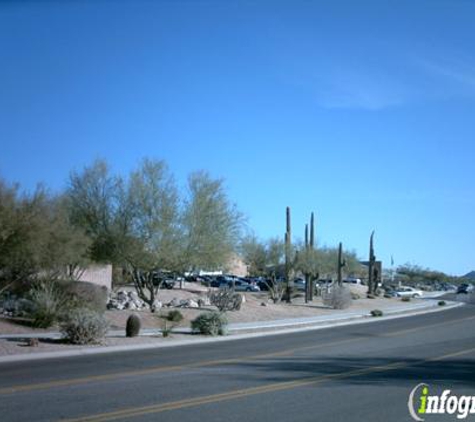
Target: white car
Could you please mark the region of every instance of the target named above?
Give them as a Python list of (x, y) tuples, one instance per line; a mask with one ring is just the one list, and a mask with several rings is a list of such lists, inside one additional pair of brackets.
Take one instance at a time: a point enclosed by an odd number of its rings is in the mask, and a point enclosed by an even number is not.
[(423, 291), (412, 287), (404, 286), (402, 286), (396, 289), (395, 290), (396, 296), (403, 298), (401, 297), (419, 298), (423, 296)]

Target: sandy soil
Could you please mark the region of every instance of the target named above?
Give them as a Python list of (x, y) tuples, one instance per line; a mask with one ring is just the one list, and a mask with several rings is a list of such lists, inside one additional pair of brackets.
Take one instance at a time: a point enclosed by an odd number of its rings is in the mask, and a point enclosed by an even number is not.
[[(366, 288), (361, 286), (351, 286), (352, 291), (359, 294), (362, 298), (353, 301), (351, 307), (344, 311), (331, 309), (323, 305), (321, 299), (317, 298), (311, 303), (305, 304), (303, 294), (293, 299), (291, 304), (274, 304), (269, 300), (266, 292), (256, 293), (243, 293), (246, 299), (240, 311), (228, 312), (227, 316), (230, 323), (264, 321), (303, 317), (308, 317), (345, 312), (369, 311), (373, 309), (404, 306), (408, 304), (394, 298), (390, 299), (383, 298), (369, 299), (364, 298)], [(119, 337), (108, 337), (99, 346), (107, 346), (164, 342), (184, 338), (192, 338), (196, 336), (174, 334), (166, 339), (159, 335), (151, 337), (125, 338), (125, 326), (128, 316), (133, 312), (124, 310), (124, 311), (111, 310), (106, 312), (106, 316), (110, 323), (110, 328), (114, 330), (124, 330), (124, 335)], [(0, 340), (0, 356), (21, 353), (33, 353), (58, 350), (69, 350), (95, 346), (78, 346), (68, 345), (56, 340), (39, 340), (38, 346), (28, 346), (26, 339), (16, 339), (14, 340)], [(204, 297), (208, 289), (188, 282), (184, 289), (164, 290), (160, 292), (160, 300), (165, 304), (169, 303), (173, 298), (184, 299)], [(57, 326), (47, 330), (34, 329), (26, 325), (13, 322), (5, 318), (0, 318), (0, 334), (28, 334), (58, 331)], [(142, 320), (142, 327), (150, 329), (160, 329), (161, 323), (157, 315), (148, 311), (137, 312)], [(207, 308), (193, 309), (179, 308), (185, 318), (180, 326), (189, 327), (190, 321), (206, 310), (216, 310), (211, 306)], [(174, 308), (163, 308), (163, 312)]]

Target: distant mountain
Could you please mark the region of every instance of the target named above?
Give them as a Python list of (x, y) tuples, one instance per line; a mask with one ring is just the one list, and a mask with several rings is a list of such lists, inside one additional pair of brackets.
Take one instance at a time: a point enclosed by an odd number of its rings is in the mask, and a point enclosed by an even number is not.
[(475, 271), (472, 271), (463, 276), (463, 278), (466, 278), (470, 279), (475, 280)]

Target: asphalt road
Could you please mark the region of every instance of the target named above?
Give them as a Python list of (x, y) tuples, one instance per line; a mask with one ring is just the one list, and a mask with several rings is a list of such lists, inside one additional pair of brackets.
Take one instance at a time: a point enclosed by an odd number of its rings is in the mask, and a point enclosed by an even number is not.
[[(407, 405), (410, 391), (421, 382), (429, 384), (431, 391), (451, 389), (454, 394), (475, 396), (475, 306), (468, 306), (425, 315), (329, 329), (225, 342), (123, 353), (4, 364), (0, 364), (0, 421), (109, 421), (114, 420), (179, 422), (204, 421), (273, 421), (411, 421)], [(427, 415), (426, 421), (458, 420), (455, 415)], [(474, 419), (475, 415), (470, 415), (467, 420)]]

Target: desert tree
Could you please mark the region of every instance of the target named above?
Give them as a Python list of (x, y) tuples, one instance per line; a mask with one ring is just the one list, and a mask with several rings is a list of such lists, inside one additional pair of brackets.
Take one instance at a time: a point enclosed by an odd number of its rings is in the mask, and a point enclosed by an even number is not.
[(182, 217), (183, 241), (183, 255), (182, 264), (185, 271), (194, 272), (201, 269), (214, 270), (225, 268), (232, 255), (237, 249), (244, 221), (243, 216), (229, 198), (226, 192), (223, 179), (212, 178), (206, 171), (198, 171), (191, 174), (188, 179), (187, 194), (184, 200)]
[(19, 283), (28, 285), (33, 281), (41, 277), (53, 279), (64, 278), (74, 278), (78, 276), (77, 268), (87, 266), (89, 241), (82, 230), (71, 225), (65, 203), (64, 197), (50, 194), (40, 185), (33, 193), (20, 193), (18, 185), (8, 185), (5, 181), (0, 181), (0, 290), (7, 290)]
[(153, 308), (160, 286), (160, 282), (157, 277), (159, 271), (175, 271), (180, 265), (182, 242), (180, 223), (180, 206), (178, 188), (165, 162), (157, 160), (145, 159), (136, 171), (131, 172), (120, 209), (127, 227), (126, 235), (119, 239), (117, 246), (121, 258), (125, 263), (140, 298)]
[(284, 268), (285, 244), (278, 238), (271, 238), (265, 241), (261, 241), (254, 235), (249, 235), (241, 242), (241, 254), (247, 266), (250, 275), (256, 277), (262, 277), (264, 282), (268, 287), (271, 300), (275, 303), (280, 301), (286, 289), (286, 284), (277, 280), (277, 275), (283, 272)]
[(81, 172), (75, 171), (70, 174), (68, 188), (66, 192), (72, 224), (83, 229), (92, 241), (90, 252), (91, 258), (97, 262), (119, 263), (121, 257), (118, 245), (122, 243), (128, 232), (130, 214), (123, 208), (128, 205), (125, 199), (126, 195), (123, 178), (111, 175), (108, 164), (103, 160), (96, 160), (90, 166), (86, 166)]

